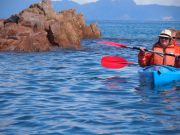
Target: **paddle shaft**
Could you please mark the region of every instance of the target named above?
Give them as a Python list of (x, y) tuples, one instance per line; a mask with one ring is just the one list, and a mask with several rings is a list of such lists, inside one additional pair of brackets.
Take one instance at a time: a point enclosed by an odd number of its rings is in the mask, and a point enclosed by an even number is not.
[[(178, 57), (176, 55), (168, 53), (164, 53), (158, 52), (152, 50), (144, 49), (144, 51), (148, 52), (155, 53), (161, 56), (167, 55), (175, 57)], [(127, 47), (123, 46), (123, 48), (128, 48), (136, 50), (141, 50), (141, 48), (139, 47), (135, 47), (125, 46)]]
[[(136, 50), (143, 50), (139, 47), (134, 47), (128, 46), (124, 44), (120, 44), (115, 42), (99, 42), (99, 44), (104, 44), (118, 47), (127, 48), (133, 49)], [(175, 55), (176, 54), (165, 53), (157, 52), (152, 50), (144, 49), (144, 51), (154, 53), (159, 55), (162, 56), (166, 55), (176, 57), (180, 57)]]

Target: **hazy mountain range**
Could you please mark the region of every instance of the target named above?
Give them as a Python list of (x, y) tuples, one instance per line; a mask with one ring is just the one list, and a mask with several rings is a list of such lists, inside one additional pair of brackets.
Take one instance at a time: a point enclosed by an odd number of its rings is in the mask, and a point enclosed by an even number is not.
[[(159, 20), (174, 21), (180, 21), (180, 7), (176, 6), (172, 6), (152, 5), (136, 5), (136, 3), (132, 0), (100, 0), (96, 2), (89, 3), (81, 5), (75, 2), (68, 0), (63, 0), (61, 1), (54, 1), (53, 4), (54, 9), (57, 11), (65, 10), (71, 8), (75, 8), (78, 12), (82, 12), (84, 15), (86, 19), (93, 20), (154, 20), (161, 21)], [(0, 10), (0, 18), (6, 18), (13, 14), (17, 13), (23, 9), (26, 8), (32, 3), (40, 1), (41, 0), (27, 0), (25, 3), (24, 0), (3, 0), (3, 4), (1, 1)]]

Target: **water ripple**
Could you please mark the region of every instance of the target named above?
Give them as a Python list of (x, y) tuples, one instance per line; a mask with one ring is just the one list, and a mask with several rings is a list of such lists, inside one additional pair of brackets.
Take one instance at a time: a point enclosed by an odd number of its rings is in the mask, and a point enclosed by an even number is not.
[[(178, 83), (169, 86), (158, 88), (154, 88), (141, 83), (137, 73), (140, 68), (138, 65), (132, 65), (118, 70), (106, 69), (100, 65), (100, 60), (103, 55), (117, 55), (125, 58), (131, 61), (137, 62), (137, 52), (131, 50), (102, 45), (97, 45), (96, 42), (104, 40), (109, 40), (134, 46), (136, 45), (149, 47), (154, 41), (156, 34), (162, 27), (162, 23), (151, 23), (145, 24), (127, 23), (99, 22), (100, 26), (103, 30), (103, 38), (96, 40), (84, 40), (82, 43), (83, 49), (74, 51), (76, 50), (57, 49), (50, 52), (34, 53), (15, 53), (9, 52), (0, 54), (1, 63), (0, 66), (0, 108), (0, 134), (16, 134), (20, 135), (29, 134), (35, 135), (54, 134), (62, 135), (77, 134), (101, 134), (105, 135), (134, 134), (142, 135), (147, 134), (179, 134), (179, 98)], [(177, 22), (163, 25), (164, 26), (173, 25), (177, 26)], [(134, 34), (135, 30), (140, 32)], [(117, 30), (113, 31), (115, 27)], [(180, 24), (176, 27), (179, 28)]]

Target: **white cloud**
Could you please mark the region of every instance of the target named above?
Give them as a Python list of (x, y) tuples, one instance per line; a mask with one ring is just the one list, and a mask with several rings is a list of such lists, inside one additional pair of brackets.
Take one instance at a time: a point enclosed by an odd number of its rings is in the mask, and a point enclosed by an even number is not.
[(164, 21), (170, 21), (174, 18), (171, 16), (165, 16), (161, 19)]

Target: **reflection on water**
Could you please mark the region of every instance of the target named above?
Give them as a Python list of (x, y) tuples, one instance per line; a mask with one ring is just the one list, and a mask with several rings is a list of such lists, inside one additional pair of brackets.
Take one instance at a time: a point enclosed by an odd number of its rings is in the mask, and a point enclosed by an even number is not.
[[(180, 82), (173, 82), (166, 84), (162, 85), (158, 85), (154, 86), (153, 83), (145, 81), (144, 78), (140, 78), (139, 76), (139, 83), (138, 87), (134, 88), (140, 90), (140, 89), (143, 90), (150, 90), (155, 92), (168, 91), (180, 90)], [(131, 85), (129, 81), (129, 78), (117, 76), (113, 76), (113, 77), (106, 78), (104, 82), (104, 84), (108, 87), (106, 88), (113, 89), (121, 90), (125, 84), (130, 85)]]
[(115, 89), (119, 90), (123, 89), (123, 85), (127, 83), (128, 83), (128, 79), (126, 78), (124, 78), (119, 76), (115, 76), (113, 77), (109, 77), (105, 79), (104, 83), (107, 87), (109, 90)]

